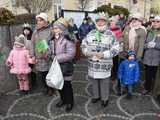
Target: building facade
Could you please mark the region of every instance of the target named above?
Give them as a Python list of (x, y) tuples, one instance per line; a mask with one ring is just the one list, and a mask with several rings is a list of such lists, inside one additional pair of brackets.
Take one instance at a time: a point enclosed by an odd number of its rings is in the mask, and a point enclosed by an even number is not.
[[(111, 3), (112, 6), (116, 5), (125, 7), (131, 11), (137, 11), (141, 13), (144, 17), (146, 17), (150, 15), (150, 9), (151, 5), (150, 1), (152, 0), (137, 0), (137, 4), (133, 4), (133, 0), (88, 0), (89, 2), (87, 4), (85, 9), (83, 10), (92, 11), (96, 9), (96, 8), (106, 4)], [(59, 17), (60, 15), (61, 9), (72, 10), (80, 10), (80, 6), (81, 6), (79, 2), (78, 1), (80, 0), (53, 0), (52, 7), (47, 13), (48, 13), (50, 21), (51, 19), (52, 21), (55, 17)], [(27, 11), (21, 7), (17, 8), (15, 4), (15, 0), (0, 0), (0, 7), (4, 7), (10, 10), (15, 14), (19, 14), (26, 13)]]

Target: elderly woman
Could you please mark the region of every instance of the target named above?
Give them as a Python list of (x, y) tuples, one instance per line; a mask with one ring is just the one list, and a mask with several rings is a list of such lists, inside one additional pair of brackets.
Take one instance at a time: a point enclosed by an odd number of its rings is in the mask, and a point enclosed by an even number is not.
[[(112, 16), (109, 20), (109, 29), (113, 32), (115, 36), (117, 41), (119, 41), (122, 33), (121, 29), (117, 24), (118, 21), (116, 17), (114, 16)], [(117, 74), (118, 66), (119, 58), (117, 54), (114, 58), (113, 56), (113, 61), (112, 76), (112, 80), (115, 80), (117, 78)]]
[(109, 99), (109, 87), (110, 83), (111, 69), (113, 64), (112, 62), (112, 58), (118, 54), (119, 50), (119, 44), (116, 40), (114, 35), (107, 27), (107, 19), (104, 13), (101, 14), (100, 13), (96, 20), (96, 29), (91, 31), (82, 41), (82, 51), (85, 56), (88, 57), (89, 62), (88, 71), (88, 75), (91, 80), (93, 93), (92, 103), (95, 103), (101, 100), (101, 103), (102, 107), (106, 107), (108, 105)]
[(45, 94), (52, 95), (53, 93), (53, 89), (48, 87), (46, 84), (45, 79), (50, 67), (49, 60), (50, 62), (50, 57), (48, 55), (49, 50), (48, 49), (44, 49), (39, 46), (47, 45), (48, 41), (51, 39), (52, 35), (50, 31), (49, 25), (48, 22), (48, 17), (46, 13), (41, 13), (36, 16), (36, 22), (37, 22), (35, 31), (33, 33), (31, 40), (33, 45), (32, 46), (31, 52), (31, 56), (35, 57), (36, 61), (35, 67), (37, 72), (37, 84), (39, 88), (43, 88), (44, 95)]
[(60, 64), (61, 69), (64, 77), (64, 85), (62, 89), (63, 90), (59, 90), (60, 96), (60, 100), (56, 105), (56, 107), (61, 107), (65, 105), (66, 105), (65, 111), (68, 112), (72, 110), (74, 102), (73, 93), (72, 85), (71, 83), (73, 72), (73, 59), (75, 55), (75, 45), (73, 41), (71, 41), (67, 34), (67, 29), (68, 25), (66, 20), (64, 18), (60, 18), (54, 23), (51, 29), (51, 30), (54, 34), (54, 35), (50, 42), (50, 47), (52, 51), (54, 57), (55, 56), (56, 56), (58, 61)]
[[(131, 19), (129, 24), (124, 30), (122, 34), (122, 41), (124, 44), (124, 51), (122, 52), (126, 52), (126, 56), (127, 55), (127, 51), (132, 50), (136, 52), (136, 58), (139, 60), (141, 60), (143, 55), (144, 48), (144, 44), (146, 37), (146, 31), (145, 27), (142, 26), (142, 22), (143, 18), (141, 14), (137, 13), (133, 13), (132, 15), (131, 13)], [(121, 56), (122, 58), (127, 57), (125, 56)], [(124, 53), (123, 55), (125, 55)]]
[(148, 31), (147, 38), (145, 42), (145, 49), (144, 53), (143, 62), (145, 66), (145, 91), (143, 93), (147, 94), (147, 93), (151, 92), (151, 91), (153, 88), (154, 83), (156, 76), (156, 72), (157, 74), (158, 67), (160, 63), (160, 16), (155, 16), (155, 17), (152, 21), (152, 28)]
[[(146, 31), (145, 27), (143, 25), (142, 27), (143, 16), (139, 13), (132, 13), (130, 17), (129, 22), (122, 33), (122, 40), (121, 38), (120, 42), (123, 48), (122, 52), (120, 52), (119, 56), (120, 60), (122, 60), (126, 58), (127, 57), (127, 53), (130, 49), (131, 50), (135, 51), (136, 55), (136, 58), (139, 62), (140, 64), (142, 61), (142, 60), (144, 49), (144, 45), (146, 37), (147, 32)], [(120, 94), (120, 87), (121, 89), (120, 84), (120, 80), (118, 83), (118, 94)], [(139, 77), (142, 78), (142, 76)], [(140, 65), (141, 68), (141, 64)]]

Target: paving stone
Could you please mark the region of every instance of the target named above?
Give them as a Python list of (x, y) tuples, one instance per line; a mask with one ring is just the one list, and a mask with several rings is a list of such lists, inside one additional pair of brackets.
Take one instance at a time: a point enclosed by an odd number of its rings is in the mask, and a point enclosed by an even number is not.
[(15, 83), (11, 84), (10, 80), (3, 82), (3, 88), (1, 86), (1, 91), (5, 87), (4, 94), (0, 94), (0, 120), (159, 120), (156, 114), (160, 111), (160, 106), (154, 100), (151, 96), (147, 96), (136, 94), (134, 95), (132, 100), (127, 100), (124, 95), (120, 97), (115, 95), (115, 88), (112, 86), (115, 86), (113, 82), (111, 82), (110, 93), (110, 99), (109, 104), (106, 108), (102, 108), (100, 102), (94, 104), (90, 102), (92, 93), (92, 86), (90, 82), (87, 77), (87, 60), (83, 59), (78, 61), (75, 67), (74, 79), (72, 83), (73, 87), (75, 102), (74, 107), (72, 111), (68, 113), (65, 112), (64, 107), (60, 108), (56, 108), (55, 105), (59, 99), (58, 91), (55, 96), (50, 97), (42, 94), (42, 89), (38, 88), (31, 91), (29, 95), (25, 96), (19, 95)]

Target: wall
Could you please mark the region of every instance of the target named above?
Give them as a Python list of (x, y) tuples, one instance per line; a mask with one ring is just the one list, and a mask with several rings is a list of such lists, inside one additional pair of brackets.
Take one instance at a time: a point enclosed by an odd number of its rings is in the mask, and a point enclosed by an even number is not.
[(0, 27), (0, 93), (3, 92), (7, 93), (7, 92), (17, 89), (17, 81), (14, 75), (11, 75), (9, 72), (9, 66), (8, 68), (5, 64), (5, 62), (11, 49), (13, 45), (14, 40), (14, 36), (20, 34), (22, 30), (22, 25), (14, 25), (10, 26), (5, 25), (1, 26)]

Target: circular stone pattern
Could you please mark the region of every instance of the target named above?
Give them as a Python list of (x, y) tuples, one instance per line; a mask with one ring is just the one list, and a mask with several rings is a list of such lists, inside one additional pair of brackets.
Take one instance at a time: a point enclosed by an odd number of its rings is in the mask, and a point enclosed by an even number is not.
[(39, 115), (27, 113), (23, 113), (19, 114), (16, 114), (8, 116), (2, 119), (5, 120), (46, 120), (48, 119), (44, 117)]
[(156, 114), (148, 113), (145, 113), (141, 114), (135, 115), (136, 117), (130, 120), (160, 120), (160, 116), (159, 118)]
[(104, 114), (102, 115), (98, 115), (92, 118), (91, 120), (128, 120), (129, 118), (122, 116), (118, 115), (106, 114), (108, 115)]

